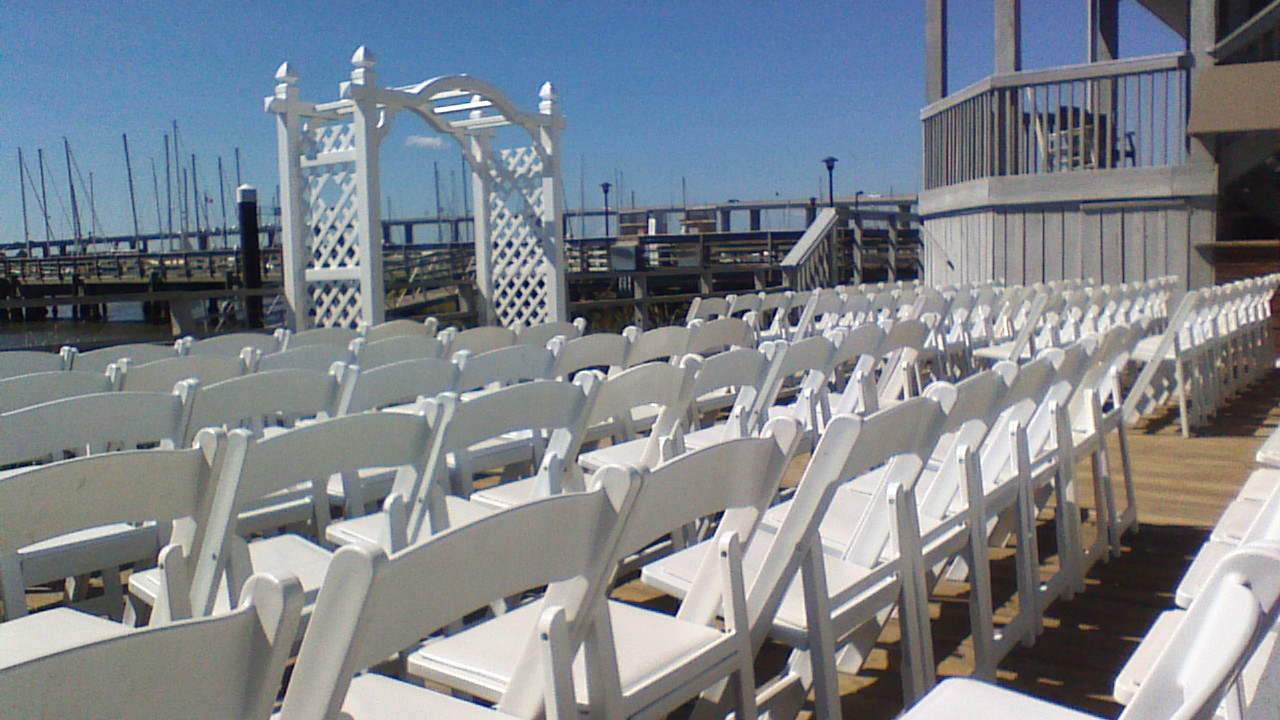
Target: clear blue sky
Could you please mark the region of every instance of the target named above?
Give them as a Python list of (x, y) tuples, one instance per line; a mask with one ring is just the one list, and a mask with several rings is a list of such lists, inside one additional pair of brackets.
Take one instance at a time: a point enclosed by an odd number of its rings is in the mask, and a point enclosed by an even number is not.
[[(836, 193), (916, 192), (919, 174), (919, 110), (923, 103), (923, 0), (779, 2), (500, 2), (251, 2), (0, 0), (0, 241), (22, 239), (17, 153), (21, 147), (37, 184), (36, 149), (44, 148), (54, 235), (70, 235), (69, 200), (62, 137), (68, 138), (84, 183), (93, 173), (98, 217), (107, 235), (132, 232), (121, 133), (129, 134), (142, 230), (153, 231), (157, 222), (150, 163), (155, 162), (164, 201), (163, 135), (178, 121), (185, 157), (196, 153), (200, 184), (213, 198), (211, 217), (220, 223), (217, 157), (226, 165), (228, 193), (234, 184), (233, 148), (240, 147), (242, 177), (271, 201), (277, 184), (274, 122), (261, 108), (279, 62), (289, 60), (299, 70), (304, 98), (319, 102), (336, 99), (354, 49), (364, 43), (376, 54), (382, 85), (404, 85), (443, 74), (470, 73), (497, 85), (522, 107), (534, 108), (542, 81), (556, 83), (569, 125), (563, 139), (566, 193), (570, 208), (578, 208), (581, 179), (589, 206), (600, 206), (599, 182), (623, 177), (625, 201), (643, 205), (679, 202), (682, 177), (691, 202), (814, 196), (826, 185), (821, 157), (836, 155)], [(439, 162), (445, 207), (456, 197), (460, 165), (457, 150), (409, 147), (407, 136), (430, 132), (413, 118), (401, 117), (384, 146), (384, 188), (398, 216), (433, 212), (432, 162)], [(1085, 60), (1085, 3), (1081, 0), (1028, 0), (1024, 4), (1026, 66), (1035, 68)], [(991, 72), (992, 0), (952, 1), (952, 87), (957, 90)], [(1123, 4), (1123, 56), (1177, 50), (1180, 42), (1129, 1)], [(27, 188), (33, 237), (42, 238), (35, 199)]]

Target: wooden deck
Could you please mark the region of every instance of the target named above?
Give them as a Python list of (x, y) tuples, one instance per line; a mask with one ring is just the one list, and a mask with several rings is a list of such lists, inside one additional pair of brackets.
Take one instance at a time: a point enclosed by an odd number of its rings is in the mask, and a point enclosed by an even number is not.
[[(1141, 527), (1140, 532), (1126, 536), (1122, 557), (1095, 566), (1089, 575), (1086, 591), (1068, 602), (1060, 601), (1048, 608), (1045, 631), (1033, 648), (1017, 648), (1000, 664), (999, 681), (1003, 685), (1103, 717), (1116, 717), (1122, 709), (1111, 697), (1113, 680), (1159, 613), (1173, 606), (1173, 590), (1223, 510), (1255, 466), (1254, 452), (1280, 420), (1280, 374), (1275, 374), (1237, 398), (1198, 436), (1184, 439), (1177, 434), (1176, 414), (1154, 419), (1129, 432)], [(844, 715), (851, 718), (892, 718), (902, 710), (897, 628), (891, 625), (880, 639), (880, 645), (861, 675), (841, 678)], [(964, 587), (944, 584), (932, 600), (934, 645), (941, 675), (968, 675), (974, 668)], [(1001, 562), (996, 571), (998, 598), (1010, 598), (1013, 592), (1012, 562)], [(1113, 442), (1111, 455), (1118, 469), (1119, 454)]]
[[(1280, 372), (1233, 400), (1214, 422), (1198, 435), (1185, 439), (1178, 434), (1176, 408), (1169, 415), (1152, 418), (1128, 431), (1141, 527), (1139, 533), (1126, 535), (1122, 556), (1094, 566), (1087, 579), (1086, 591), (1072, 600), (1055, 602), (1046, 613), (1044, 632), (1032, 648), (1016, 647), (999, 666), (998, 679), (1002, 685), (1102, 717), (1115, 718), (1123, 708), (1112, 699), (1113, 681), (1159, 613), (1173, 607), (1176, 586), (1221, 513), (1256, 466), (1254, 455), (1264, 439), (1280, 422)], [(888, 720), (903, 710), (898, 626), (891, 620), (860, 674), (840, 676), (843, 716), (860, 720)], [(931, 601), (933, 642), (940, 677), (971, 675), (974, 665), (965, 584), (942, 582)], [(1005, 604), (996, 621), (1005, 620), (1016, 607), (1013, 551), (993, 551), (993, 580), (996, 602)], [(620, 599), (674, 609), (671, 599), (656, 595), (637, 581), (618, 589)], [(758, 678), (774, 675), (787, 655), (782, 647), (768, 644), (758, 660)], [(1092, 510), (1090, 472), (1087, 462), (1078, 471), (1081, 505)], [(1041, 524), (1041, 548), (1052, 547), (1052, 524)], [(1113, 439), (1111, 446), (1114, 472), (1119, 473), (1119, 447)], [(805, 459), (797, 459), (789, 480), (797, 477)], [(1091, 512), (1084, 531), (1088, 539), (1094, 529)], [(1045, 571), (1057, 570), (1051, 557)]]

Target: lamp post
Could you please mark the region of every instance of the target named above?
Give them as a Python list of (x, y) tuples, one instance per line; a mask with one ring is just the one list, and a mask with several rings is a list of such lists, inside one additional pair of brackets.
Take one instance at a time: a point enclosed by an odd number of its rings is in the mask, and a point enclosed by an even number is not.
[(835, 164), (838, 162), (838, 159), (832, 156), (827, 156), (822, 161), (826, 167), (828, 172), (829, 188), (829, 204), (833, 209), (835, 206), (833, 188), (833, 172)]
[(600, 186), (603, 192), (604, 204), (605, 235), (607, 238), (610, 234), (609, 221), (609, 194), (612, 184), (608, 182), (602, 182)]

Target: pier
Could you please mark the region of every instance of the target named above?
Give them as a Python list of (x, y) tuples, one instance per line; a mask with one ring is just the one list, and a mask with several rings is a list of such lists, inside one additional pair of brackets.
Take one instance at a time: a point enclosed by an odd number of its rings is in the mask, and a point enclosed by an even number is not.
[[(921, 277), (924, 246), (912, 197), (872, 199), (857, 197), (823, 209), (808, 201), (737, 202), (691, 208), (643, 208), (569, 214), (565, 227), (593, 229), (607, 215), (616, 234), (565, 239), (570, 313), (617, 330), (629, 323), (651, 328), (678, 316), (695, 296), (718, 296), (783, 287), (799, 289), (844, 283), (909, 280)], [(241, 252), (235, 247), (173, 252), (102, 251), (79, 254), (65, 241), (35, 257), (0, 253), (0, 318), (15, 322), (53, 318), (111, 321), (110, 304), (141, 303), (144, 318), (154, 322), (173, 321), (175, 333), (200, 335), (240, 327), (246, 297), (263, 297), (268, 307), (279, 304), (283, 266), (277, 226), (264, 226), (260, 231), (262, 289), (246, 288)], [(430, 314), (464, 326), (478, 322), (475, 256), (469, 218), (419, 218), (383, 221), (383, 264), (388, 313), (399, 318)], [(96, 240), (95, 247), (131, 247), (132, 237)], [(460, 242), (413, 242), (443, 234)], [(802, 228), (766, 229), (774, 225), (802, 224)]]

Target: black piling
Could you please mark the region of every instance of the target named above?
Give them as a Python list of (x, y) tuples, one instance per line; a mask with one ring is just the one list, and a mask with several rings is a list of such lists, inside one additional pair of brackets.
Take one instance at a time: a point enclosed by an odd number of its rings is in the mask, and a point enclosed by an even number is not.
[[(248, 184), (237, 187), (237, 200), (241, 241), (241, 265), (243, 269), (244, 285), (247, 290), (256, 290), (262, 288), (262, 277), (261, 256), (259, 244), (259, 231), (257, 197), (257, 190)], [(259, 295), (248, 295), (245, 300), (246, 316), (246, 324), (248, 328), (264, 328), (263, 298)]]

